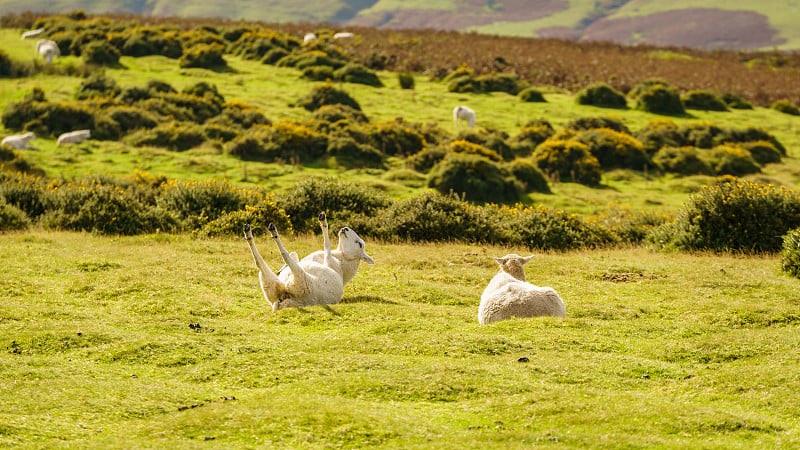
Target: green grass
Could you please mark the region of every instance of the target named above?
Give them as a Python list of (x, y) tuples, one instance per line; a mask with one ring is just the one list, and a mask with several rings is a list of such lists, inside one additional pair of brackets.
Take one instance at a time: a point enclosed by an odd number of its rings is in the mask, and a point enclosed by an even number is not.
[[(187, 237), (158, 235), (119, 238), (36, 231), (0, 236), (4, 273), (0, 286), (0, 445), (24, 448), (61, 447), (216, 447), (348, 448), (372, 446), (395, 448), (518, 448), (530, 445), (609, 448), (790, 448), (800, 445), (796, 415), (800, 337), (800, 281), (781, 275), (778, 258), (703, 254), (662, 254), (639, 248), (539, 254), (527, 271), (530, 282), (554, 287), (566, 301), (568, 319), (524, 319), (479, 326), (476, 317), (480, 292), (496, 271), (491, 257), (525, 250), (467, 245), (392, 245), (370, 242), (367, 248), (378, 264), (362, 267), (339, 305), (268, 312), (247, 246), (240, 240), (193, 240)], [(302, 237), (286, 242), (290, 249), (305, 254), (320, 247), (317, 238)], [(281, 264), (271, 243), (257, 235), (262, 252), (270, 265)]]

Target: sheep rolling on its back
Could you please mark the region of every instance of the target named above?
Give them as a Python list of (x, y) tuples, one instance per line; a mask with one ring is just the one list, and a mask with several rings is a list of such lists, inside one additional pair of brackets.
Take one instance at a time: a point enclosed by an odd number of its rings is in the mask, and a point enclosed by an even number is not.
[(487, 324), (516, 317), (530, 317), (543, 316), (566, 317), (566, 311), (563, 301), (556, 291), (549, 287), (539, 287), (525, 281), (524, 265), (534, 256), (524, 257), (514, 254), (510, 254), (500, 258), (494, 258), (500, 266), (501, 270), (490, 282), (482, 293), (478, 314), (478, 320), (480, 324)]

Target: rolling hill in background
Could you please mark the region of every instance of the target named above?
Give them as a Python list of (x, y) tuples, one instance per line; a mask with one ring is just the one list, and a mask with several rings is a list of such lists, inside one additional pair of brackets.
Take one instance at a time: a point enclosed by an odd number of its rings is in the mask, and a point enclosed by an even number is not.
[(426, 28), (467, 31), (503, 35), (613, 41), (618, 43), (692, 47), (701, 49), (800, 50), (800, 0), (679, 0), (666, 2), (658, 0), (276, 0), (4, 0), (0, 2), (0, 13), (45, 12), (68, 12), (81, 9), (90, 14), (129, 13), (146, 16), (210, 17), (249, 21), (325, 23), (341, 26), (362, 26), (382, 28)]

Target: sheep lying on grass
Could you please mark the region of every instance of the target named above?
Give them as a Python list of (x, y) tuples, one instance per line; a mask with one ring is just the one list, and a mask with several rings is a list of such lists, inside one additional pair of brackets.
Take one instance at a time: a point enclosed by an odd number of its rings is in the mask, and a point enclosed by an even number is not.
[(317, 37), (314, 33), (310, 32), (308, 34), (307, 32), (304, 36), (303, 42), (305, 43), (309, 43), (314, 41), (318, 38)]
[(323, 234), (324, 251), (315, 252), (300, 260), (295, 252), (289, 253), (282, 244), (275, 226), (271, 223), (268, 228), (277, 245), (288, 270), (280, 269), (277, 275), (270, 269), (257, 250), (254, 241), (252, 231), (249, 225), (245, 225), (244, 233), (259, 272), (260, 283), (265, 296), (274, 311), (283, 308), (330, 304), (335, 304), (341, 301), (344, 285), (354, 276), (359, 264), (362, 259), (371, 264), (375, 263), (364, 251), (364, 242), (356, 233), (348, 228), (343, 228), (339, 233), (339, 245), (335, 254), (331, 250), (327, 220), (324, 213), (318, 216)]
[(0, 144), (7, 145), (19, 150), (27, 149), (29, 141), (36, 138), (35, 134), (32, 132), (28, 132), (23, 134), (7, 136), (8, 137), (3, 138)]
[(41, 56), (46, 63), (52, 63), (54, 57), (60, 57), (61, 55), (60, 50), (58, 46), (54, 41), (45, 39), (41, 39), (36, 42), (35, 47), (35, 52)]
[(510, 254), (500, 258), (494, 258), (500, 265), (501, 270), (490, 282), (483, 292), (478, 312), (478, 320), (480, 324), (487, 324), (516, 317), (526, 317), (545, 316), (566, 317), (566, 313), (564, 303), (556, 291), (549, 287), (539, 287), (525, 281), (524, 265), (534, 256), (524, 257), (514, 254)]
[(468, 107), (462, 105), (454, 107), (453, 113), (454, 127), (458, 129), (459, 121), (465, 121), (468, 127), (470, 128), (474, 126), (476, 122), (476, 115), (475, 111)]
[(333, 35), (333, 39), (350, 39), (354, 38), (354, 34), (351, 32), (338, 32)]
[(87, 139), (92, 135), (89, 129), (85, 129), (83, 130), (78, 130), (61, 134), (57, 140), (57, 145), (74, 144), (80, 143)]

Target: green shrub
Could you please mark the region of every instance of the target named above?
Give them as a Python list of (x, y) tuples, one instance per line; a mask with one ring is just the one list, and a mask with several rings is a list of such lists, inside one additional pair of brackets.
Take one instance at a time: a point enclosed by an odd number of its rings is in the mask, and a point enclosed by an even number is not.
[(77, 231), (85, 231), (103, 234), (130, 235), (174, 230), (176, 225), (175, 220), (165, 211), (142, 202), (131, 194), (117, 186), (103, 184), (95, 180), (85, 180), (80, 182), (72, 182), (57, 187), (46, 196), (45, 212), (41, 217), (42, 225), (49, 228)]
[(543, 95), (539, 90), (532, 88), (527, 88), (520, 91), (518, 95), (523, 102), (546, 102), (546, 101)]
[(381, 226), (381, 237), (385, 239), (418, 242), (448, 242), (453, 241), (498, 243), (503, 241), (498, 228), (480, 208), (463, 201), (455, 195), (445, 195), (434, 192), (427, 192), (421, 195), (408, 200), (395, 202), (379, 216)]
[(243, 160), (254, 161), (258, 161), (266, 159), (265, 142), (264, 144), (263, 136), (256, 136), (248, 134), (244, 134), (235, 138), (225, 146), (225, 152)]
[(561, 181), (572, 181), (591, 186), (599, 185), (602, 174), (600, 163), (589, 151), (587, 146), (581, 143), (567, 140), (555, 140), (551, 139), (539, 145), (533, 155), (534, 160), (539, 168), (548, 176), (558, 176)]
[(711, 92), (700, 90), (688, 91), (683, 97), (682, 102), (687, 109), (703, 110), (708, 111), (728, 111), (728, 108), (724, 101), (718, 96)]
[(253, 29), (242, 32), (238, 37), (229, 47), (229, 52), (233, 54), (249, 60), (261, 60), (266, 63), (273, 64), (280, 58), (268, 61), (266, 57), (272, 52), (280, 52), (284, 54), (280, 57), (287, 55), (294, 49), (300, 46), (299, 40), (288, 35), (273, 30), (263, 29)]
[(612, 232), (618, 237), (620, 242), (630, 244), (639, 244), (644, 242), (650, 232), (656, 228), (675, 218), (672, 215), (653, 211), (634, 211), (628, 206), (621, 206), (616, 203), (612, 203), (609, 208), (586, 218), (586, 222), (599, 224), (606, 229)]
[(293, 67), (301, 70), (313, 66), (328, 66), (336, 70), (348, 64), (345, 60), (334, 57), (323, 51), (316, 50), (296, 53), (292, 53), (278, 60), (275, 64), (280, 67)]
[(551, 192), (546, 178), (533, 161), (519, 158), (512, 161), (506, 165), (515, 178), (523, 184), (523, 191), (527, 193), (534, 192), (547, 193)]
[(359, 123), (364, 123), (368, 122), (368, 118), (359, 110), (357, 110), (349, 106), (341, 104), (335, 104), (331, 105), (326, 105), (319, 107), (312, 115), (313, 120), (324, 121), (329, 123), (333, 123), (341, 121)]
[(496, 152), (481, 145), (465, 140), (455, 140), (450, 142), (447, 147), (448, 153), (458, 153), (476, 155), (483, 157), (494, 162), (499, 162), (504, 159)]
[(415, 80), (413, 74), (409, 73), (398, 72), (397, 76), (399, 85), (401, 89), (414, 89), (415, 85)]
[(378, 191), (354, 184), (346, 183), (338, 179), (330, 178), (310, 178), (296, 184), (291, 191), (280, 195), (277, 200), (277, 204), (282, 207), (291, 220), (295, 231), (302, 232), (315, 231), (319, 229), (319, 224), (317, 219), (319, 212), (325, 212), (332, 227), (335, 222), (345, 226), (347, 221), (351, 216), (361, 215), (372, 216), (390, 203), (389, 199)]
[(513, 74), (496, 74), (484, 75), (476, 77), (467, 71), (463, 72), (456, 71), (459, 75), (452, 74), (445, 79), (448, 83), (447, 88), (449, 92), (464, 93), (477, 93), (504, 92), (515, 95), (529, 86), (524, 81), (520, 80), (518, 76)]
[(603, 169), (622, 168), (628, 168), (638, 170), (643, 170), (652, 163), (644, 150), (643, 145), (637, 140), (629, 135), (605, 128), (587, 130), (580, 133), (573, 140), (586, 145), (589, 151), (599, 162)]
[(725, 141), (728, 136), (725, 130), (712, 122), (702, 121), (700, 122), (693, 122), (688, 124), (682, 125), (679, 130), (682, 136), (682, 145), (686, 145), (709, 149)]
[(93, 74), (81, 83), (74, 97), (79, 100), (85, 100), (95, 96), (104, 97), (115, 97), (120, 94), (121, 90), (114, 79), (101, 74)]
[(633, 135), (642, 143), (647, 154), (652, 156), (660, 149), (664, 147), (678, 147), (683, 145), (683, 136), (677, 124), (671, 120), (661, 119), (656, 119), (648, 122)]
[(27, 229), (30, 225), (30, 220), (22, 210), (15, 206), (6, 202), (3, 198), (0, 197), (0, 232)]
[(433, 168), (429, 179), (428, 186), (444, 194), (452, 192), (463, 195), (465, 200), (477, 202), (500, 202), (504, 203), (515, 202), (519, 200), (522, 189), (521, 183), (504, 167), (480, 155), (457, 153), (453, 153), (448, 155)]
[(683, 175), (691, 175), (700, 174), (709, 175), (713, 174), (712, 167), (701, 157), (696, 147), (682, 147), (664, 146), (659, 149), (653, 157), (654, 164), (661, 170), (665, 172), (677, 173)]
[(5, 51), (0, 50), (0, 77), (10, 77), (15, 74), (14, 67), (14, 63)]
[(501, 208), (494, 216), (500, 215), (505, 216), (503, 220), (505, 231), (513, 245), (524, 245), (530, 249), (553, 250), (566, 250), (585, 247), (598, 247), (616, 242), (613, 234), (599, 224), (591, 224), (574, 214), (542, 206), (526, 207), (517, 204), (514, 208)]
[(784, 272), (796, 278), (800, 278), (800, 229), (795, 229), (788, 232), (783, 238), (781, 257), (781, 267)]
[(511, 139), (512, 150), (515, 155), (525, 157), (530, 156), (535, 150), (537, 146), (553, 136), (554, 132), (553, 128), (543, 125), (536, 126), (526, 126), (520, 129), (519, 133)]
[(56, 136), (62, 133), (80, 129), (94, 129), (94, 112), (87, 105), (63, 102), (58, 103), (35, 101), (24, 99), (20, 102), (9, 104), (4, 111), (2, 117), (3, 124), (6, 128), (14, 130), (28, 130), (33, 131), (39, 136)]
[(293, 230), (289, 218), (272, 198), (265, 198), (252, 205), (248, 204), (243, 209), (232, 211), (206, 223), (196, 234), (202, 237), (221, 237), (236, 238), (241, 236), (245, 224), (250, 225), (255, 233), (267, 235), (268, 225), (272, 223), (285, 235), (293, 234)]
[(684, 104), (681, 100), (677, 90), (668, 84), (655, 81), (638, 84), (631, 93), (632, 98), (636, 100), (636, 109), (656, 114), (681, 116), (685, 114)]
[(439, 162), (444, 159), (447, 154), (447, 150), (443, 147), (438, 146), (436, 147), (429, 147), (413, 155), (407, 159), (408, 164), (416, 170), (420, 172), (427, 173)]
[(105, 114), (116, 122), (124, 134), (134, 130), (143, 129), (150, 129), (158, 125), (158, 119), (147, 111), (139, 108), (127, 106), (115, 106), (105, 110)]
[(361, 106), (346, 92), (335, 87), (328, 83), (312, 87), (311, 92), (297, 101), (297, 105), (309, 111), (314, 111), (325, 105), (343, 104), (361, 112)]
[(310, 66), (303, 69), (302, 73), (302, 77), (314, 81), (319, 81), (334, 80), (334, 70), (329, 66)]
[(93, 41), (82, 48), (82, 57), (87, 64), (108, 65), (116, 65), (119, 63), (120, 53), (118, 49), (110, 44), (106, 41)]
[(364, 66), (356, 63), (349, 63), (344, 66), (334, 71), (334, 79), (338, 81), (361, 84), (363, 84), (375, 87), (382, 87), (383, 85), (377, 74)]
[(385, 155), (394, 156), (407, 156), (415, 154), (420, 151), (425, 147), (425, 141), (421, 134), (400, 120), (377, 122), (363, 125), (362, 129), (366, 134), (367, 142), (363, 142), (375, 148)]
[(784, 157), (786, 154), (786, 148), (771, 134), (763, 128), (753, 127), (746, 127), (744, 128), (731, 128), (725, 131), (724, 135), (719, 140), (718, 138), (719, 143), (733, 142), (736, 143), (744, 143), (760, 141), (765, 141), (770, 142)]
[(565, 124), (564, 128), (569, 130), (578, 131), (605, 128), (610, 129), (622, 133), (631, 134), (630, 131), (620, 118), (607, 116), (593, 116), (589, 117), (581, 117), (571, 120)]
[(181, 221), (187, 229), (194, 230), (213, 220), (215, 220), (228, 213), (242, 209), (249, 204), (255, 204), (259, 198), (255, 191), (237, 188), (224, 181), (213, 180), (195, 181), (177, 181), (173, 180), (164, 185), (157, 201), (158, 206), (169, 212)]
[(179, 66), (182, 68), (200, 68), (213, 69), (223, 67), (227, 67), (227, 63), (223, 57), (225, 46), (218, 44), (198, 44), (184, 51), (183, 55), (179, 58)]
[(753, 109), (752, 105), (740, 96), (730, 93), (725, 93), (720, 97), (723, 101), (729, 108), (736, 109)]
[(137, 146), (151, 146), (160, 147), (176, 151), (184, 151), (202, 144), (205, 140), (205, 135), (201, 126), (194, 124), (188, 124), (184, 122), (168, 122), (151, 129), (138, 131), (130, 136), (130, 144)]
[(627, 101), (624, 95), (607, 84), (599, 83), (587, 87), (579, 92), (576, 97), (577, 104), (611, 108), (616, 108), (623, 109), (627, 108)]
[(749, 152), (751, 156), (758, 164), (762, 165), (770, 163), (776, 163), (781, 161), (781, 154), (771, 142), (767, 141), (755, 141), (751, 142), (742, 143), (742, 147)]
[(383, 155), (376, 149), (368, 145), (357, 143), (354, 139), (347, 137), (338, 137), (329, 140), (327, 152), (331, 155), (335, 157), (337, 162), (343, 166), (352, 168), (363, 167), (381, 168), (384, 167)]
[(135, 57), (139, 57), (151, 55), (159, 55), (174, 59), (179, 58), (183, 52), (183, 48), (181, 42), (175, 38), (174, 33), (148, 27), (131, 27), (119, 33), (111, 33), (109, 39), (120, 51), (122, 55)]
[(44, 181), (40, 177), (18, 172), (0, 172), (0, 198), (3, 198), (7, 203), (20, 209), (29, 217), (35, 219), (45, 212), (45, 198), (47, 191)]
[(793, 104), (787, 100), (776, 100), (770, 107), (770, 108), (783, 113), (796, 116), (800, 116), (800, 108)]
[(266, 136), (263, 155), (266, 161), (282, 160), (295, 163), (312, 161), (323, 156), (328, 148), (328, 136), (318, 132), (301, 124), (285, 121), (274, 123), (271, 127), (265, 128)]
[(701, 157), (709, 164), (716, 175), (726, 175), (741, 176), (759, 172), (760, 168), (753, 159), (750, 153), (739, 145), (731, 144), (723, 144), (701, 153)]
[(271, 121), (259, 110), (240, 101), (233, 101), (225, 104), (220, 114), (210, 119), (209, 122), (232, 126), (237, 126), (245, 129), (249, 129), (256, 125), (270, 125)]
[(236, 138), (241, 133), (239, 129), (219, 123), (214, 123), (208, 122), (203, 125), (204, 135), (211, 140), (218, 140), (222, 142), (229, 142)]
[(43, 175), (44, 171), (31, 162), (23, 153), (7, 145), (0, 145), (0, 169), (4, 169), (6, 171), (18, 172), (30, 175)]
[(689, 250), (696, 249), (708, 249), (720, 251), (739, 250), (754, 252), (774, 252), (780, 250), (782, 243), (782, 236), (790, 230), (800, 227), (800, 194), (793, 190), (745, 181), (733, 180), (706, 187), (691, 196), (688, 203), (678, 214), (674, 221), (657, 228), (648, 238), (660, 246)]

